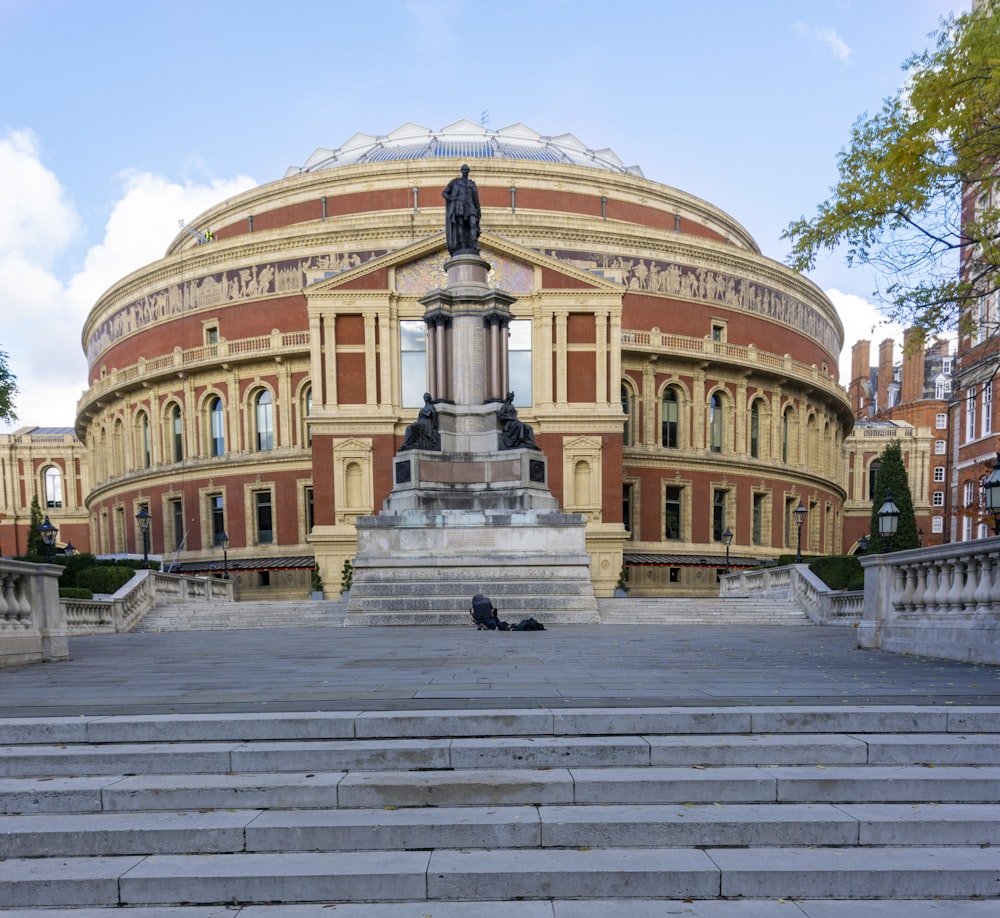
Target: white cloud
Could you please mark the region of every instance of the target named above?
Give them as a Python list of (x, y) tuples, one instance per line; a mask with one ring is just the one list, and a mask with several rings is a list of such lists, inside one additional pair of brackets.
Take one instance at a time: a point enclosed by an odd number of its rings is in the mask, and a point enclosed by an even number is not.
[(59, 276), (60, 256), (80, 233), (82, 223), (56, 176), (43, 165), (38, 140), (28, 131), (17, 131), (0, 138), (0, 251), (0, 300), (4, 321), (0, 329), (0, 349), (8, 354), (8, 367), (17, 380), (18, 392), (14, 405), (19, 422), (4, 429), (26, 426), (73, 426), (76, 404), (88, 381), (81, 340), (82, 326), (97, 298), (121, 277), (162, 256), (178, 230), (178, 219), (189, 219), (230, 196), (257, 184), (246, 176), (203, 184), (176, 184), (156, 175), (137, 173), (122, 176), (121, 196), (113, 208), (100, 243), (88, 250), (82, 269), (70, 278)]
[(853, 53), (851, 49), (832, 26), (810, 26), (800, 22), (796, 22), (791, 29), (797, 38), (825, 45), (840, 61), (847, 62)]

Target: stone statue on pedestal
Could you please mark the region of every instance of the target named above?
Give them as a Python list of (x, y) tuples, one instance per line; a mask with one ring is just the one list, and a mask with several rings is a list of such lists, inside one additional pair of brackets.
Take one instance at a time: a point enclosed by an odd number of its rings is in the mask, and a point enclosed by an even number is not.
[(497, 415), (501, 423), (501, 428), (499, 436), (499, 444), (501, 449), (527, 448), (532, 449), (538, 449), (534, 439), (532, 427), (528, 424), (519, 420), (517, 411), (513, 404), (514, 392), (508, 392), (505, 401), (497, 410)]
[(416, 420), (407, 427), (401, 450), (418, 449), (437, 450), (441, 449), (440, 435), (437, 428), (437, 413), (429, 393), (424, 393), (424, 404), (420, 411)]
[(461, 169), (462, 177), (453, 179), (441, 194), (446, 199), (446, 235), (448, 252), (452, 255), (462, 252), (479, 253), (478, 241), (481, 212), (476, 183), (467, 177), (470, 171), (468, 165), (463, 165)]

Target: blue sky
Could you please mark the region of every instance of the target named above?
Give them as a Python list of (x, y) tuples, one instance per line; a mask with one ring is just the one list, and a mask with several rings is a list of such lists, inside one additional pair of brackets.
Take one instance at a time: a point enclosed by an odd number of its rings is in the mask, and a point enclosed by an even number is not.
[[(520, 121), (543, 134), (572, 133), (591, 149), (612, 148), (627, 165), (640, 165), (646, 177), (705, 198), (743, 223), (768, 256), (783, 262), (789, 249), (780, 234), (793, 218), (812, 214), (836, 178), (836, 159), (856, 118), (899, 88), (905, 57), (930, 45), (941, 16), (968, 9), (968, 0), (717, 0), (713, 3), (672, 0), (506, 0), (502, 5), (458, 0), (302, 0), (288, 4), (255, 0), (0, 0), (0, 344), (19, 383), (18, 425), (71, 426), (87, 376), (79, 332), (95, 299), (117, 279), (162, 255), (179, 224), (240, 189), (280, 179), (289, 165), (301, 165), (317, 147), (337, 147), (355, 133), (385, 134), (409, 120), (436, 129), (465, 117), (495, 129)], [(811, 277), (835, 299), (847, 327), (845, 354), (859, 336), (879, 341), (894, 330), (871, 327), (878, 320), (868, 302), (875, 280), (835, 256), (823, 259)]]

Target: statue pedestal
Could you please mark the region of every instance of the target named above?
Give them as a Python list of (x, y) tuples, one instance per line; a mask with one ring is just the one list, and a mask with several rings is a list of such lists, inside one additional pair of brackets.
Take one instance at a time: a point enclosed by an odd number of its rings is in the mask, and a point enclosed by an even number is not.
[(507, 622), (531, 616), (544, 623), (599, 623), (586, 546), (586, 524), (582, 515), (562, 513), (549, 489), (545, 454), (535, 447), (501, 449), (498, 410), (507, 394), (507, 327), (514, 298), (487, 285), (489, 264), (477, 255), (457, 255), (447, 262), (448, 286), (423, 298), (428, 334), (428, 377), (435, 404), (441, 449), (402, 449), (393, 459), (393, 486), (380, 514), (356, 520), (357, 544), (346, 624), (466, 624), (473, 594), (489, 595)]

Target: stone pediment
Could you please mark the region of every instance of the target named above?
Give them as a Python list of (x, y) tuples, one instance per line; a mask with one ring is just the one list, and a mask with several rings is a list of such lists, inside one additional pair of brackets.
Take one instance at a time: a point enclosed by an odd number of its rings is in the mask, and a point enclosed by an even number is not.
[[(444, 266), (450, 257), (445, 242), (445, 234), (441, 232), (411, 245), (371, 260), (311, 285), (305, 290), (309, 296), (338, 293), (346, 290), (372, 292), (380, 290), (406, 296), (421, 296), (447, 285), (447, 277)], [(546, 286), (550, 288), (563, 286), (558, 279), (565, 278), (565, 286), (597, 292), (624, 293), (624, 287), (618, 283), (552, 257), (484, 232), (480, 238), (481, 256), (492, 265), (488, 277), (489, 286), (516, 295), (528, 295), (538, 291), (541, 268), (546, 273)]]

